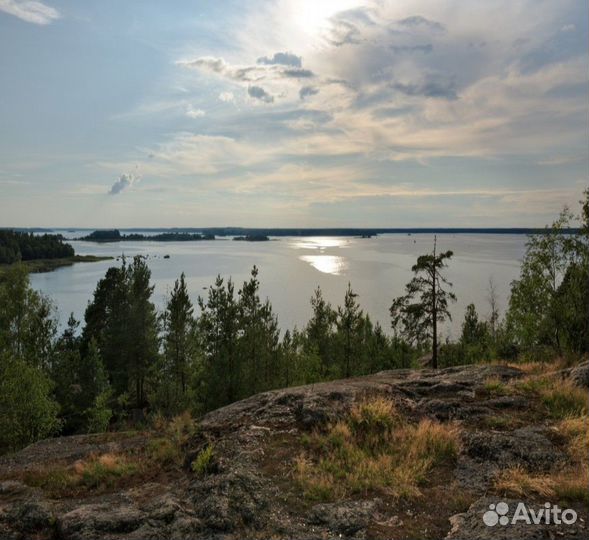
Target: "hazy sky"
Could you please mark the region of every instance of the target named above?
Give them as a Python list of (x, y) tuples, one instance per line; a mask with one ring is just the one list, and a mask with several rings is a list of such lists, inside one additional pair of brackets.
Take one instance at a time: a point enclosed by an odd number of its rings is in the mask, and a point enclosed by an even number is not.
[(537, 226), (551, 221), (564, 204), (576, 205), (589, 181), (588, 130), (588, 2), (584, 0), (387, 1), (323, 0), (230, 1), (68, 0), (0, 0), (0, 226), (498, 226)]

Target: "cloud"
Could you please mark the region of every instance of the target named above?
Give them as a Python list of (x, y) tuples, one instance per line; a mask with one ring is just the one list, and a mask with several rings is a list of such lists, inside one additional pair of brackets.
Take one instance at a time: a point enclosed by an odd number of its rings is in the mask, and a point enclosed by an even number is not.
[(310, 78), (316, 76), (311, 70), (299, 68), (294, 68), (292, 69), (286, 69), (281, 72), (281, 76), (289, 78)]
[(422, 16), (411, 16), (398, 21), (398, 24), (410, 28), (417, 28), (422, 27), (439, 32), (444, 32), (446, 29), (444, 25), (438, 22), (430, 20)]
[(191, 105), (188, 105), (186, 112), (186, 116), (187, 116), (194, 119), (199, 118), (205, 116), (205, 111), (201, 109), (195, 108)]
[(307, 97), (318, 94), (319, 93), (319, 89), (315, 87), (309, 86), (305, 86), (300, 89), (299, 94), (300, 99), (302, 100), (306, 97)]
[(433, 46), (430, 42), (430, 44), (424, 44), (408, 46), (399, 46), (391, 45), (391, 50), (397, 54), (418, 52), (426, 54), (430, 54), (433, 50)]
[(61, 17), (61, 15), (56, 9), (45, 4), (39, 1), (27, 0), (0, 0), (0, 10), (17, 17), (24, 21), (40, 25), (46, 25)]
[(458, 99), (455, 82), (452, 80), (445, 80), (434, 77), (427, 77), (421, 82), (404, 84), (400, 82), (392, 84), (392, 87), (402, 93), (408, 96), (420, 96), (436, 98), (444, 98), (450, 100)]
[(232, 102), (236, 99), (235, 98), (233, 93), (229, 91), (224, 91), (219, 94), (218, 99), (223, 102)]
[(139, 182), (141, 177), (132, 173), (122, 174), (119, 178), (111, 187), (108, 193), (111, 195), (116, 195), (127, 189), (131, 187), (135, 184)]
[(248, 89), (248, 95), (253, 98), (262, 101), (266, 103), (271, 103), (274, 101), (274, 97), (267, 92), (262, 87), (256, 86), (249, 86)]
[(258, 58), (257, 63), (267, 65), (276, 65), (274, 64), (286, 65), (296, 67), (302, 67), (302, 58), (294, 54), (287, 52), (277, 52), (270, 58), (266, 56)]

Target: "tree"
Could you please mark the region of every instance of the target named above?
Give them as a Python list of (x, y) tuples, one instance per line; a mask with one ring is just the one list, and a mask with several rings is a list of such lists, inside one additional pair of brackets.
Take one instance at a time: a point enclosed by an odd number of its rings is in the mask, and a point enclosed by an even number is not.
[(259, 295), (258, 269), (255, 265), (251, 272), (251, 279), (244, 283), (238, 294), (239, 332), (239, 348), (240, 364), (243, 371), (242, 382), (242, 390), (244, 395), (250, 395), (273, 386), (277, 378), (277, 360), (279, 337), (278, 324), (269, 301), (261, 302)]
[(341, 372), (346, 379), (352, 375), (352, 357), (357, 358), (357, 352), (362, 346), (360, 333), (361, 334), (363, 319), (363, 314), (356, 300), (358, 295), (353, 291), (349, 282), (345, 295), (343, 308), (338, 306), (336, 324), (339, 341), (342, 347), (342, 354), (341, 358), (342, 366)]
[(115, 397), (127, 393), (129, 389), (129, 376), (128, 367), (130, 356), (130, 346), (134, 336), (130, 335), (129, 327), (131, 315), (130, 310), (130, 270), (124, 257), (121, 266), (109, 268), (104, 277), (98, 283), (92, 299), (85, 311), (85, 325), (82, 335), (81, 355), (84, 357), (87, 353), (90, 342), (94, 338), (99, 353), (108, 374)]
[(456, 295), (443, 289), (443, 285), (452, 286), (443, 276), (440, 272), (447, 266), (445, 262), (453, 256), (452, 250), (436, 255), (436, 238), (434, 238), (434, 248), (432, 253), (418, 257), (417, 263), (411, 268), (415, 276), (406, 286), (406, 294), (395, 299), (390, 309), (392, 323), (392, 327), (412, 344), (422, 344), (432, 340), (432, 366), (437, 369), (438, 351), (438, 323), (451, 318), (448, 306), (449, 301), (456, 301)]
[(225, 286), (223, 278), (217, 276), (214, 286), (209, 288), (207, 301), (199, 296), (198, 302), (201, 313), (197, 323), (199, 337), (204, 357), (202, 373), (204, 380), (204, 387), (203, 404), (206, 411), (232, 402), (238, 399), (241, 379), (241, 367), (239, 363), (238, 348), (238, 307), (235, 299), (233, 283), (230, 278)]
[(47, 375), (38, 367), (20, 358), (12, 357), (5, 352), (0, 358), (0, 450), (15, 450), (33, 442), (51, 435), (59, 431), (60, 425), (57, 415), (60, 407), (51, 397), (53, 384)]
[(499, 302), (498, 295), (495, 283), (493, 277), (490, 277), (489, 279), (487, 291), (487, 299), (489, 306), (488, 322), (489, 322), (492, 337), (494, 341), (496, 340), (497, 332), (499, 321), (500, 314), (499, 313)]
[(333, 328), (336, 320), (336, 314), (329, 303), (324, 300), (321, 289), (318, 286), (311, 299), (311, 303), (313, 314), (305, 329), (306, 343), (306, 349), (308, 353), (314, 352), (320, 358), (322, 375), (325, 379), (332, 370), (332, 363), (334, 332)]
[[(511, 283), (511, 294), (507, 316), (507, 324), (520, 346), (527, 351), (539, 346), (547, 346), (561, 352), (566, 341), (567, 324), (561, 315), (567, 310), (567, 295), (557, 294), (570, 267), (577, 265), (583, 266), (586, 259), (587, 246), (580, 235), (570, 234), (568, 230), (573, 217), (569, 209), (565, 207), (558, 219), (541, 234), (533, 235), (528, 238), (525, 255), (521, 267), (519, 279)], [(576, 276), (582, 279), (582, 272), (577, 272)]]
[(32, 365), (46, 369), (50, 369), (53, 341), (56, 333), (57, 323), (54, 314), (54, 307), (49, 299), (31, 288), (26, 270), (21, 264), (17, 264), (6, 271), (3, 281), (0, 285), (0, 350), (5, 351), (13, 357), (27, 361)]
[(162, 319), (163, 325), (163, 346), (164, 350), (162, 372), (172, 381), (177, 403), (185, 403), (192, 366), (196, 353), (194, 309), (188, 293), (184, 273), (182, 273), (179, 280), (176, 280), (167, 303)]
[(135, 256), (130, 271), (129, 308), (129, 330), (126, 345), (129, 352), (128, 359), (129, 389), (133, 392), (137, 409), (147, 405), (146, 394), (146, 379), (157, 359), (159, 346), (158, 339), (158, 328), (156, 310), (151, 298), (154, 288), (150, 283), (151, 271), (141, 256)]

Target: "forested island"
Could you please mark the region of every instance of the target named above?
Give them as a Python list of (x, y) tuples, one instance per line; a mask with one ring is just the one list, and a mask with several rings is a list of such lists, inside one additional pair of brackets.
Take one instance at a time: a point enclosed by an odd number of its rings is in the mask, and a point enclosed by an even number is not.
[(99, 257), (91, 255), (76, 255), (73, 247), (65, 242), (62, 235), (48, 234), (36, 235), (30, 232), (23, 232), (11, 230), (0, 230), (0, 276), (4, 273), (9, 265), (22, 262), (28, 272), (46, 272), (64, 266), (68, 266), (77, 262), (93, 262), (110, 259), (113, 257)]
[(259, 234), (258, 234), (253, 235), (237, 236), (233, 238), (234, 241), (238, 241), (257, 242), (269, 241), (270, 239), (268, 236)]
[[(437, 326), (450, 317), (448, 306), (457, 299), (444, 273), (453, 258), (452, 251), (437, 252), (435, 239), (431, 251), (417, 257), (403, 295), (391, 299), (391, 333), (365, 313), (350, 283), (339, 307), (330, 305), (318, 287), (311, 296), (312, 317), (303, 327), (281, 330), (270, 300), (261, 298), (257, 267), (241, 285), (220, 276), (193, 305), (183, 273), (175, 282), (161, 314), (155, 309), (149, 264), (140, 255), (109, 268), (97, 285), (81, 322), (70, 316), (66, 329), (59, 334), (55, 310), (49, 298), (31, 288), (25, 267), (11, 264), (0, 287), (0, 454), (15, 451), (43, 438), (61, 436), (60, 444), (47, 440), (0, 459), (0, 470), (9, 478), (7, 512), (0, 516), (0, 526), (9, 531), (26, 531), (33, 514), (36, 529), (74, 539), (83, 530), (89, 539), (108, 529), (136, 532), (136, 537), (169, 535), (172, 527), (208, 538), (222, 527), (233, 538), (252, 537), (253, 532), (282, 530), (285, 537), (301, 537), (311, 524), (328, 537), (334, 529), (349, 539), (370, 525), (369, 515), (402, 505), (409, 510), (405, 527), (445, 537), (449, 517), (462, 513), (457, 539), (480, 526), (480, 508), (489, 507), (484, 495), (558, 501), (581, 512), (586, 508), (589, 471), (586, 465), (589, 365), (585, 361), (589, 352), (589, 189), (582, 207), (581, 233), (569, 234), (573, 215), (567, 210), (540, 235), (530, 235), (519, 278), (512, 283), (508, 308), (502, 317), (489, 290), (489, 316), (481, 317), (472, 304), (467, 307), (458, 341), (440, 340)], [(441, 521), (427, 510), (434, 496)], [(28, 493), (34, 493), (36, 513), (31, 514)], [(95, 504), (82, 502), (90, 494)]]
[(172, 232), (168, 232), (151, 235), (145, 235), (136, 233), (122, 234), (116, 228), (111, 230), (97, 230), (84, 237), (77, 238), (76, 240), (99, 242), (141, 241), (159, 241), (163, 242), (176, 241), (188, 241), (215, 240), (215, 236), (211, 234)]

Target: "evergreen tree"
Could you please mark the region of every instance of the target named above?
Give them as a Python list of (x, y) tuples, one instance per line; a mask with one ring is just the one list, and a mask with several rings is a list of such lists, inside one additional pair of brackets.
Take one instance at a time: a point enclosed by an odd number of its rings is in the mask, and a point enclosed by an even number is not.
[(318, 286), (311, 299), (311, 304), (313, 312), (312, 317), (307, 324), (305, 330), (307, 349), (307, 353), (314, 353), (320, 358), (322, 377), (326, 379), (333, 370), (333, 357), (334, 327), (336, 318), (336, 314), (329, 303), (324, 300), (321, 289)]
[(452, 250), (436, 255), (436, 238), (434, 238), (434, 253), (420, 256), (412, 269), (415, 276), (406, 286), (406, 294), (395, 299), (390, 309), (392, 321), (392, 327), (411, 343), (420, 345), (431, 340), (432, 344), (432, 366), (437, 369), (438, 349), (438, 323), (451, 318), (448, 308), (449, 301), (455, 301), (456, 297), (453, 293), (445, 291), (443, 285), (453, 286), (442, 276), (441, 271), (447, 266), (445, 262), (453, 256)]
[(182, 273), (179, 280), (175, 281), (173, 289), (170, 294), (162, 319), (163, 329), (163, 353), (155, 376), (159, 379), (157, 391), (161, 403), (165, 403), (164, 407), (170, 413), (177, 413), (189, 406), (188, 399), (191, 381), (195, 367), (197, 355), (196, 328), (196, 322), (193, 315), (194, 309), (187, 290), (184, 273)]
[[(340, 359), (341, 366), (340, 371), (345, 378), (350, 377), (354, 369), (357, 368), (357, 358), (358, 352), (362, 347), (361, 333), (362, 331), (363, 314), (356, 300), (358, 295), (353, 291), (349, 282), (345, 295), (343, 307), (338, 307), (336, 323), (338, 338), (342, 352)], [(354, 359), (356, 365), (351, 365)]]
[(204, 359), (202, 374), (206, 378), (205, 393), (203, 397), (204, 409), (209, 410), (230, 403), (238, 399), (241, 386), (241, 366), (239, 362), (238, 347), (238, 334), (239, 330), (238, 315), (238, 306), (235, 298), (233, 282), (229, 279), (226, 286), (222, 277), (218, 276), (214, 285), (209, 288), (207, 301), (200, 297), (198, 301), (201, 314), (197, 323)]
[(129, 392), (129, 375), (130, 347), (134, 338), (129, 332), (130, 314), (130, 271), (124, 258), (120, 268), (112, 267), (107, 270), (105, 277), (98, 282), (93, 297), (85, 312), (85, 325), (82, 336), (82, 356), (86, 355), (90, 341), (94, 339), (110, 380), (112, 388), (116, 397)]
[(154, 288), (150, 283), (151, 271), (141, 256), (135, 256), (130, 271), (129, 306), (129, 313), (128, 334), (125, 343), (125, 347), (128, 351), (128, 367), (129, 389), (135, 400), (136, 407), (141, 408), (147, 405), (146, 394), (146, 380), (157, 360), (159, 346), (157, 316), (155, 307), (151, 300)]

